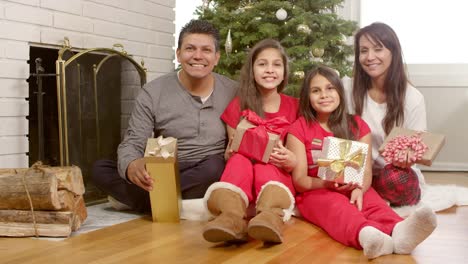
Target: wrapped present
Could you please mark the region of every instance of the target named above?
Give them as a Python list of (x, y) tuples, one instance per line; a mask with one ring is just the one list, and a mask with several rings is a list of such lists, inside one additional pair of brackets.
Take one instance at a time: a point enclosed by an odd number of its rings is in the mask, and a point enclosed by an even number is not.
[[(387, 152), (386, 156), (389, 156), (388, 152), (390, 152), (393, 145), (398, 144), (400, 149), (404, 147), (406, 149), (415, 153), (417, 158), (414, 162), (427, 166), (431, 166), (433, 161), (445, 143), (445, 136), (441, 134), (437, 134), (428, 132), (418, 131), (407, 129), (400, 127), (395, 127), (385, 139), (383, 143), (379, 148), (379, 152), (383, 154), (387, 148)], [(416, 144), (408, 144), (407, 148), (401, 145), (409, 141)], [(417, 138), (420, 138), (423, 144), (417, 144)], [(420, 149), (426, 149), (421, 152)], [(424, 148), (426, 145), (427, 149)]]
[(334, 137), (326, 137), (323, 142), (322, 151), (322, 158), (317, 160), (317, 164), (319, 167), (317, 176), (324, 180), (331, 181), (344, 184), (352, 182), (357, 183), (361, 186), (363, 185), (364, 174), (366, 162), (366, 157), (368, 153), (368, 144), (361, 142), (342, 139)]
[(162, 222), (179, 222), (181, 206), (181, 198), (179, 172), (177, 160), (177, 139), (171, 137), (165, 138), (161, 136), (157, 138), (148, 138), (145, 154), (146, 169), (154, 181), (153, 189), (150, 193), (150, 197), (152, 216), (153, 221)]
[(271, 153), (277, 142), (283, 138), (286, 132), (286, 128), (291, 124), (283, 117), (279, 117), (267, 120), (262, 119), (255, 113), (249, 110), (244, 110), (242, 114), (244, 118), (239, 122), (231, 145), (231, 149), (247, 157), (264, 163), (268, 162)]

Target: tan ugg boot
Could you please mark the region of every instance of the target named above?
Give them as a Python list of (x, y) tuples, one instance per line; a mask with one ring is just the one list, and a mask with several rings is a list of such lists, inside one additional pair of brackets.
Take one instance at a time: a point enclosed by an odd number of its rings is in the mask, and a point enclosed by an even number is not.
[(203, 230), (203, 237), (210, 242), (238, 242), (247, 241), (247, 221), (245, 220), (248, 201), (247, 197), (241, 189), (231, 184), (223, 182), (217, 182), (210, 186), (205, 195), (206, 206), (210, 213), (216, 217), (206, 224)]
[(263, 185), (257, 199), (256, 208), (257, 215), (249, 221), (248, 228), (248, 233), (251, 237), (265, 242), (282, 243), (283, 240), (282, 235), (282, 231), (285, 221), (289, 220), (294, 206), (294, 197), (288, 188), (283, 183), (271, 181)]

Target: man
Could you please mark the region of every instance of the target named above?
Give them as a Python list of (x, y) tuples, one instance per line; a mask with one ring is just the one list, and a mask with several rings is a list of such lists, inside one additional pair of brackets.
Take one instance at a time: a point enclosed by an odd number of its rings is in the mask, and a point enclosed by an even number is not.
[(118, 148), (118, 174), (115, 162), (107, 160), (97, 161), (93, 169), (93, 180), (98, 188), (106, 192), (113, 198), (137, 211), (150, 211), (149, 193), (154, 183), (145, 168), (145, 162), (143, 158), (147, 140), (154, 131), (154, 136), (174, 137), (178, 139), (178, 157), (182, 198), (187, 199), (202, 198), (210, 184), (219, 180), (225, 165), (223, 154), (226, 146), (226, 132), (220, 116), (227, 105), (236, 94), (237, 83), (221, 75), (212, 72), (220, 58), (219, 41), (219, 33), (208, 21), (192, 20), (181, 29), (176, 54), (182, 70), (162, 76), (146, 84), (136, 99), (135, 104), (124, 139)]

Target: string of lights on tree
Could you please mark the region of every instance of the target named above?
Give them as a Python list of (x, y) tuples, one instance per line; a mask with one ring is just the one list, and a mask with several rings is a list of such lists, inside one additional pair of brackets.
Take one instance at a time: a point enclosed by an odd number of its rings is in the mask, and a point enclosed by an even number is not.
[(306, 72), (318, 64), (324, 64), (337, 70), (342, 76), (351, 75), (352, 67), (352, 45), (350, 37), (357, 28), (356, 23), (342, 19), (336, 13), (337, 7), (342, 4), (343, 0), (204, 0), (202, 6), (198, 7), (196, 13), (200, 19), (210, 21), (220, 30), (221, 38), (221, 45), (225, 50), (215, 71), (228, 76), (234, 79), (238, 79), (239, 73), (249, 49), (259, 41), (265, 38), (274, 38), (281, 42), (287, 51), (290, 62), (290, 77), (288, 86), (285, 92), (291, 95), (298, 95), (300, 85)]

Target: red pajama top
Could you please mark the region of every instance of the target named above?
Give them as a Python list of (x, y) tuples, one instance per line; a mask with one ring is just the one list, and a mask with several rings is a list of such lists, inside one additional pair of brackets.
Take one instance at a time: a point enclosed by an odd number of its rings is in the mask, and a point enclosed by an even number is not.
[[(333, 133), (329, 132), (325, 130), (320, 126), (318, 122), (312, 122), (308, 124), (307, 123), (304, 117), (299, 117), (289, 128), (288, 134), (289, 133), (293, 135), (305, 145), (306, 154), (307, 158), (308, 170), (308, 174), (306, 175), (317, 177), (318, 167), (316, 163), (317, 158), (319, 158), (322, 150), (323, 139), (328, 136), (333, 136)], [(358, 127), (359, 139), (371, 132), (367, 124), (359, 116), (355, 115), (354, 118), (356, 121)]]
[[(265, 112), (265, 118), (266, 120), (277, 117), (284, 116), (291, 124), (296, 120), (297, 116), (299, 102), (298, 99), (284, 94), (280, 94), (281, 99), (280, 106), (278, 112), (272, 113)], [(229, 104), (221, 116), (221, 118), (226, 124), (235, 129), (240, 121), (241, 115), (240, 102), (239, 97), (235, 97)]]

